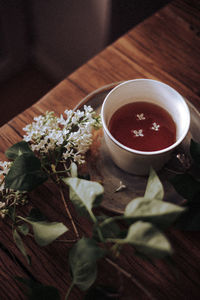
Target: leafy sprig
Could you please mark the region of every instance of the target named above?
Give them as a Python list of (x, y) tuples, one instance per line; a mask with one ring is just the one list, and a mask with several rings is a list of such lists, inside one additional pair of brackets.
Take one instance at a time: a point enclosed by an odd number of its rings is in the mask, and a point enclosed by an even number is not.
[[(191, 139), (189, 151), (189, 156), (184, 158), (181, 162), (183, 165), (183, 172), (172, 177), (170, 181), (177, 192), (186, 200), (185, 203), (187, 210), (180, 219), (177, 225), (180, 228), (186, 230), (193, 230), (197, 231), (200, 230), (200, 201), (199, 203), (200, 195), (200, 144), (192, 139)], [(185, 159), (187, 163), (185, 168)]]
[[(124, 246), (128, 244), (134, 249), (134, 254), (150, 259), (159, 259), (167, 257), (173, 253), (173, 249), (164, 232), (179, 219), (186, 214), (187, 209), (168, 202), (164, 198), (164, 191), (163, 186), (155, 171), (151, 169), (147, 183), (146, 189), (143, 196), (131, 200), (125, 209), (124, 214), (112, 217), (101, 214), (96, 215), (94, 208), (99, 207), (104, 194), (104, 187), (99, 183), (79, 177), (77, 165), (84, 162), (84, 155), (91, 145), (93, 128), (99, 128), (100, 124), (99, 116), (96, 116), (91, 108), (84, 107), (84, 112), (66, 111), (67, 119), (62, 116), (58, 118), (52, 113), (47, 112), (44, 116), (37, 117), (32, 124), (27, 125), (25, 129), (27, 133), (25, 140), (14, 145), (6, 151), (6, 155), (12, 162), (5, 165), (5, 172), (2, 170), (0, 210), (2, 216), (8, 215), (12, 221), (12, 228), (13, 238), (18, 248), (24, 256), (27, 262), (31, 265), (31, 259), (25, 247), (26, 236), (31, 236), (39, 246), (45, 246), (51, 243), (70, 230), (61, 222), (51, 222), (37, 209), (32, 209), (27, 217), (21, 216), (18, 209), (21, 204), (27, 203), (30, 192), (48, 180), (52, 180), (59, 189), (60, 197), (72, 226), (75, 236), (74, 240), (65, 240), (74, 244), (69, 252), (69, 263), (72, 281), (65, 298), (69, 299), (72, 288), (76, 286), (83, 291), (90, 289), (96, 280), (98, 273), (98, 260), (103, 259), (113, 267), (141, 288), (147, 297), (151, 298), (149, 292), (129, 273), (117, 264), (117, 260)], [(172, 181), (177, 191), (192, 203), (200, 192), (199, 181), (192, 172), (200, 169), (200, 145), (192, 141), (190, 150), (195, 166), (179, 177), (175, 177)], [(91, 236), (80, 237), (63, 192), (67, 185), (69, 189), (69, 197), (78, 213), (90, 219), (92, 225)], [(60, 299), (58, 291), (54, 287), (50, 287), (24, 279), (17, 278), (29, 288), (29, 298), (47, 296), (51, 292), (55, 295), (55, 299)]]
[[(144, 197), (133, 199), (127, 206), (123, 215), (111, 217), (99, 216), (97, 220), (92, 211), (98, 202), (97, 200), (104, 190), (100, 188), (100, 184), (75, 177), (71, 177), (63, 179), (64, 183), (68, 185), (70, 190), (70, 200), (74, 203), (78, 213), (85, 214), (86, 210), (94, 224), (95, 228), (92, 238), (82, 239), (70, 250), (69, 259), (72, 277), (72, 284), (70, 288), (75, 284), (82, 290), (90, 287), (96, 279), (96, 261), (103, 256), (113, 256), (113, 252), (116, 259), (119, 255), (119, 252), (125, 244), (133, 245), (136, 255), (140, 254), (149, 258), (158, 259), (166, 257), (173, 253), (171, 245), (161, 228), (165, 229), (172, 225), (175, 221), (185, 210), (185, 209), (174, 204), (163, 201), (164, 193), (162, 184), (154, 170), (151, 170)], [(120, 227), (115, 223), (123, 220), (129, 222), (125, 236), (121, 237)], [(71, 257), (76, 257), (77, 263), (71, 263)], [(80, 255), (83, 251), (83, 244), (85, 253), (90, 253), (90, 255)], [(100, 256), (98, 249), (104, 249)], [(66, 297), (68, 300), (69, 291)], [(81, 268), (82, 264), (86, 268)]]

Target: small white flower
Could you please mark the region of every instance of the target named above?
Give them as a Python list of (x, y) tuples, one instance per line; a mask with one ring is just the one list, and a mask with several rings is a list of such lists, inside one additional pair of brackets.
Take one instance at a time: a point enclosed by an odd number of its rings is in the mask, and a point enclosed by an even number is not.
[(92, 107), (90, 106), (88, 106), (84, 105), (84, 109), (86, 113), (92, 113), (93, 111)]
[(155, 122), (152, 124), (152, 125), (151, 129), (155, 131), (158, 131), (160, 127), (160, 125)]
[(145, 120), (146, 119), (144, 115), (144, 113), (140, 113), (142, 114), (138, 114), (136, 115), (138, 120)]
[(3, 209), (1, 208), (5, 207), (5, 202), (1, 202), (0, 200), (0, 209)]
[(120, 187), (116, 188), (115, 192), (119, 192), (127, 188), (126, 185), (123, 184), (122, 181), (120, 181), (119, 186)]
[(144, 136), (143, 131), (144, 130), (140, 129), (138, 130), (132, 130), (133, 134), (134, 132), (135, 137), (143, 137)]
[(58, 123), (62, 125), (65, 125), (66, 121), (61, 113), (60, 118), (57, 119)]
[(4, 161), (5, 162), (0, 161), (0, 176), (2, 174), (6, 175), (10, 169), (10, 168), (12, 164), (12, 162)]

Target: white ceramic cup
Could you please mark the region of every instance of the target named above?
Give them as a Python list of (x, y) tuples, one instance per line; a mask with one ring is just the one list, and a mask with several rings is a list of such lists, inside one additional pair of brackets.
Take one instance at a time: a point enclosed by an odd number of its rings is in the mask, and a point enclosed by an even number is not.
[[(189, 109), (183, 97), (175, 90), (167, 84), (155, 80), (147, 79), (137, 79), (126, 81), (118, 85), (109, 92), (105, 98), (102, 106), (101, 115), (105, 141), (111, 156), (116, 165), (126, 172), (138, 175), (145, 175), (149, 173), (150, 167), (152, 167), (157, 171), (162, 168), (165, 163), (169, 160), (171, 153), (183, 140), (186, 136), (188, 132), (190, 124), (190, 114)], [(176, 125), (176, 142), (170, 146), (164, 149), (156, 151), (139, 151), (125, 146), (113, 137), (108, 128), (109, 122), (112, 116), (120, 107), (132, 102), (136, 102), (137, 101), (147, 101), (159, 105), (169, 112)]]

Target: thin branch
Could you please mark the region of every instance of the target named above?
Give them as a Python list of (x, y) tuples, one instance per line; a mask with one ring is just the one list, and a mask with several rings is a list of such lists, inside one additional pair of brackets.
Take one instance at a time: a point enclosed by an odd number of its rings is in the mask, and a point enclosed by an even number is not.
[(99, 226), (102, 227), (109, 224), (110, 223), (111, 223), (117, 220), (121, 220), (120, 221), (125, 219), (124, 215), (119, 216), (109, 217), (106, 219), (101, 223), (100, 224)]
[(104, 242), (104, 238), (102, 234), (101, 230), (98, 225), (97, 222), (97, 220), (95, 216), (91, 210), (89, 212), (91, 218), (95, 225), (96, 223), (97, 225), (97, 227), (96, 227), (99, 238), (101, 242)]
[(118, 265), (110, 259), (109, 258), (105, 258), (105, 260), (117, 270), (132, 281), (138, 288), (142, 290), (147, 297), (152, 300), (156, 300), (144, 286), (135, 278), (128, 272), (124, 269)]
[(61, 185), (59, 188), (61, 196), (61, 198), (62, 200), (66, 211), (71, 223), (77, 239), (80, 239), (80, 235), (79, 234), (76, 226), (73, 219), (67, 204), (65, 200), (64, 194)]
[(185, 173), (181, 171), (177, 171), (167, 167), (163, 168), (167, 171), (177, 175), (181, 175)]
[(58, 240), (60, 239), (56, 240), (56, 242), (68, 243), (68, 244), (72, 243), (76, 243), (77, 241), (77, 239), (67, 240)]
[(69, 288), (65, 297), (65, 300), (69, 299), (69, 296), (74, 286), (74, 283), (72, 282)]

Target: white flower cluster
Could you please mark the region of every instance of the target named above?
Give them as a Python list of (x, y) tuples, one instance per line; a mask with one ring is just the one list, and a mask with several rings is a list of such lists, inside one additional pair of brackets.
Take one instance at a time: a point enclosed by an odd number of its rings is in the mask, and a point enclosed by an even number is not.
[(28, 201), (27, 192), (16, 191), (12, 189), (6, 188), (5, 187), (5, 178), (9, 171), (12, 166), (13, 162), (3, 161), (5, 162), (0, 161), (0, 217), (3, 218), (9, 213), (10, 208), (16, 206), (21, 205), (25, 205)]
[[(11, 162), (3, 161), (5, 162), (0, 161), (0, 191), (2, 194), (5, 188), (5, 177), (10, 169), (12, 163)], [(0, 215), (3, 218), (5, 216), (6, 208), (6, 203), (5, 201), (1, 201), (2, 200), (4, 199), (1, 199), (0, 201)]]
[[(3, 191), (5, 187), (5, 181), (4, 183), (5, 177), (8, 173), (12, 164), (12, 162), (4, 161), (5, 162), (0, 161), (0, 191)], [(0, 209), (1, 207), (1, 201), (0, 203)]]
[(89, 148), (92, 142), (92, 129), (101, 125), (99, 115), (97, 118), (96, 114), (90, 106), (84, 106), (83, 111), (77, 110), (78, 111), (68, 110), (65, 111), (66, 118), (64, 118), (62, 114), (60, 117), (56, 117), (53, 112), (46, 112), (46, 114), (41, 116), (35, 117), (33, 123), (26, 126), (23, 130), (26, 131), (26, 135), (24, 136), (24, 140), (30, 143), (31, 149), (42, 154), (47, 154), (52, 151), (57, 151), (62, 150), (62, 159), (67, 160), (68, 158), (73, 161), (79, 164), (84, 163), (84, 155)]

